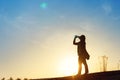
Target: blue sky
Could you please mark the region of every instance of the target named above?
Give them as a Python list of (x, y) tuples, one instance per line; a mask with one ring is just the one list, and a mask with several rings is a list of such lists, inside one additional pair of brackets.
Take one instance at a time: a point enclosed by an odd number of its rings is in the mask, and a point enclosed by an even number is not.
[[(120, 30), (120, 9), (119, 11), (120, 5), (120, 1), (116, 0), (0, 0), (0, 38), (0, 69), (2, 70), (0, 74), (4, 77), (11, 77), (9, 76), (18, 77), (26, 77), (30, 78), (43, 77), (48, 77), (63, 76), (65, 75), (60, 72), (59, 74), (58, 64), (63, 60), (60, 59), (64, 58), (68, 58), (67, 56), (73, 55), (76, 59), (77, 58), (76, 49), (76, 47), (72, 45), (72, 41), (74, 37), (74, 35), (78, 35), (85, 34), (87, 38), (87, 48), (91, 56), (91, 60), (88, 61), (90, 67), (90, 72), (95, 72), (99, 71), (99, 66), (93, 66), (100, 63), (98, 59), (97, 61), (98, 57), (105, 55), (109, 57), (108, 62), (108, 70), (115, 70), (119, 59), (120, 59), (119, 55), (120, 51), (119, 46), (120, 48), (120, 36), (119, 38)], [(41, 6), (44, 2), (46, 5), (45, 7), (41, 7)], [(95, 59), (96, 61), (97, 62), (93, 62)], [(95, 69), (91, 69), (92, 67)], [(77, 62), (76, 60), (75, 63)]]

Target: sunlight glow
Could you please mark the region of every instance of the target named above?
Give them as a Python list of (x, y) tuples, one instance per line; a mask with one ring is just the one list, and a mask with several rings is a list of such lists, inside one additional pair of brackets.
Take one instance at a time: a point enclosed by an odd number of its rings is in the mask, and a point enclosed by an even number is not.
[(62, 60), (59, 67), (59, 72), (63, 75), (68, 76), (69, 75), (73, 75), (77, 73), (78, 68), (78, 64), (76, 60), (76, 57), (72, 56), (69, 56), (63, 59)]

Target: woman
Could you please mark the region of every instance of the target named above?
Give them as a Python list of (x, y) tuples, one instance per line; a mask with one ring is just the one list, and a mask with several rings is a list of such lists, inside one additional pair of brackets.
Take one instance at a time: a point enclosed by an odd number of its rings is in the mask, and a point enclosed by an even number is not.
[[(90, 56), (89, 55), (86, 49), (85, 35), (80, 35), (82, 36), (75, 36), (74, 41), (73, 39), (73, 44), (76, 45), (77, 45), (78, 61), (78, 65), (79, 63), (78, 70), (78, 76), (80, 74), (81, 76), (82, 64), (84, 64), (85, 69), (85, 73), (86, 75), (89, 71), (88, 70), (88, 66), (86, 60), (87, 58), (88, 60)], [(76, 38), (80, 39), (80, 41), (78, 42), (76, 42)]]

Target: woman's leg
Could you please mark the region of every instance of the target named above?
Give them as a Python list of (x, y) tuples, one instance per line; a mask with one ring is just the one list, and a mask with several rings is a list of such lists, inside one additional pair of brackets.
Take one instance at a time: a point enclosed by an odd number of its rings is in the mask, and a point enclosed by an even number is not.
[(78, 75), (81, 75), (82, 67), (82, 62), (80, 58), (78, 58)]
[(86, 60), (85, 58), (83, 61), (83, 63), (85, 67), (85, 74), (87, 74), (89, 72), (88, 67)]

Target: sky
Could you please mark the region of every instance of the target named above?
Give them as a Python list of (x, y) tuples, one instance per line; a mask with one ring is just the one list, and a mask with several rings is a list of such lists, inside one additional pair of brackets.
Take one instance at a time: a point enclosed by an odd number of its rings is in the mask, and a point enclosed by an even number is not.
[(23, 77), (30, 78), (38, 78), (55, 77), (59, 77), (64, 76), (73, 75), (77, 73), (77, 50), (76, 52), (77, 47), (72, 43), (75, 35), (79, 35), (83, 34), (86, 35), (86, 46), (87, 50), (90, 55), (90, 60), (87, 61), (88, 63), (90, 73), (97, 72), (101, 71), (100, 70), (101, 55), (102, 56), (106, 55), (108, 57), (107, 64), (107, 70), (116, 70), (120, 59), (119, 52), (120, 54), (120, 26), (119, 28), (120, 22), (120, 0), (0, 0), (0, 73), (1, 77), (5, 77), (7, 78), (12, 77), (17, 78), (15, 77), (25, 78)]

